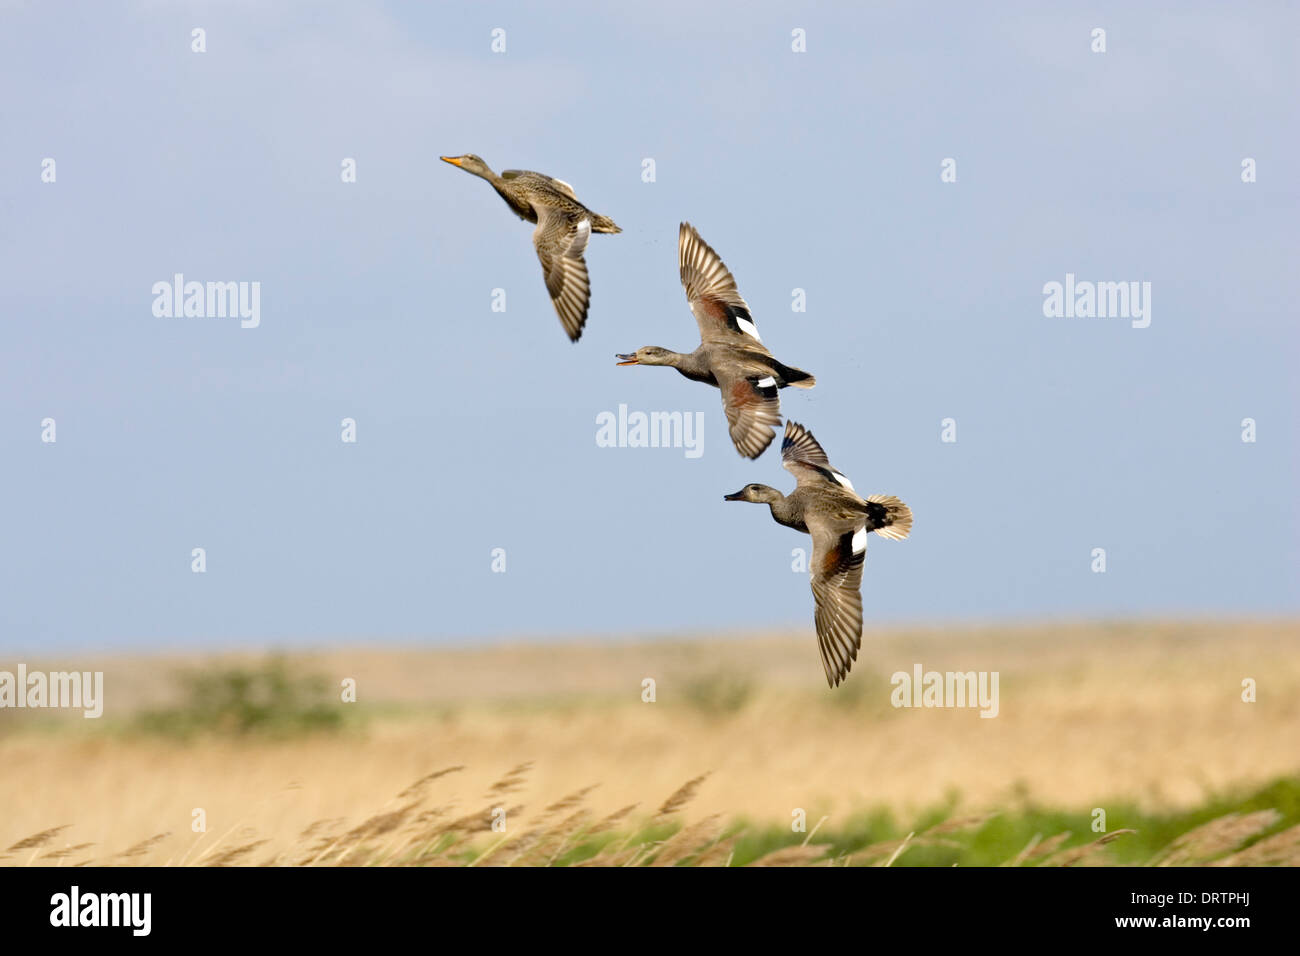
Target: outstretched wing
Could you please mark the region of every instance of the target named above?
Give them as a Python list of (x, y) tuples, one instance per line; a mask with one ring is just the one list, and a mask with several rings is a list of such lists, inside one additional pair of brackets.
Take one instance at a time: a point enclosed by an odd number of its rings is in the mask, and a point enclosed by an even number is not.
[(782, 465), (795, 476), (799, 486), (828, 482), (857, 495), (849, 479), (831, 466), (826, 454), (811, 432), (801, 425), (787, 420), (782, 447)]
[(738, 339), (747, 347), (767, 354), (747, 304), (738, 291), (735, 279), (717, 254), (689, 223), (682, 222), (679, 231), (679, 260), (681, 281), (692, 311), (697, 320), (702, 342), (736, 344)]
[(834, 687), (844, 680), (857, 656), (860, 646), (863, 620), (861, 581), (866, 549), (867, 531), (865, 525), (849, 531), (841, 531), (842, 525), (831, 527), (813, 517), (807, 520), (813, 540), (811, 586), (815, 600), (815, 623), (820, 651), (829, 685)]
[(781, 422), (777, 384), (774, 378), (765, 374), (731, 375), (718, 374), (718, 382), (733, 444), (741, 455), (753, 459), (761, 455), (775, 437), (775, 427)]
[(543, 206), (538, 209), (538, 224), (533, 234), (533, 240), (543, 271), (548, 291), (566, 333), (573, 342), (579, 340), (587, 318), (590, 296), (588, 272), (583, 256), (591, 233), (591, 221), (586, 217), (576, 218), (554, 208)]

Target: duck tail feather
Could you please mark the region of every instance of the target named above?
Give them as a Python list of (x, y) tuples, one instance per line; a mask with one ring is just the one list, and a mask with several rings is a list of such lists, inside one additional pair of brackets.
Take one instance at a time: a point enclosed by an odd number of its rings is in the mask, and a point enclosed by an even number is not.
[(789, 386), (806, 389), (814, 387), (816, 383), (815, 377), (811, 374), (799, 369), (780, 364), (778, 369), (783, 386)]
[(897, 497), (889, 495), (871, 495), (867, 499), (868, 530), (872, 530), (883, 537), (896, 540), (906, 539), (912, 530), (913, 518), (910, 508)]

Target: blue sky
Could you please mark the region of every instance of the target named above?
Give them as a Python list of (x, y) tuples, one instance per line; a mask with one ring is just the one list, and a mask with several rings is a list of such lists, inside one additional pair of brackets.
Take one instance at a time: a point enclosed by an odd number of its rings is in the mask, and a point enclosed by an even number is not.
[[(868, 634), (875, 624), (1147, 615), (1290, 614), (1297, 610), (1297, 239), (1296, 8), (1281, 4), (1096, 4), (1069, 12), (1044, 6), (768, 4), (442, 4), (74, 4), (0, 3), (0, 280), (0, 428), (5, 526), (0, 542), (0, 648), (24, 650), (496, 639), (812, 628), (812, 597), (790, 554), (809, 540), (722, 496), (751, 480), (791, 488), (775, 447), (752, 463), (730, 448), (717, 392), (660, 368), (615, 368), (613, 354), (651, 343), (689, 352), (698, 339), (676, 275), (677, 222), (688, 219), (725, 258), (775, 355), (818, 376), (815, 390), (783, 392), (784, 413), (811, 428), (859, 491), (899, 494), (916, 513), (910, 541), (872, 541), (863, 582)], [(496, 168), (532, 168), (573, 182), (581, 199), (625, 228), (588, 246), (593, 307), (583, 340), (569, 345), (546, 297), (529, 232), (487, 186), (436, 159), (472, 150)], [(153, 316), (151, 286), (180, 272), (189, 279), (261, 282), (261, 323)], [(596, 416), (619, 408), (705, 413), (704, 451), (596, 447)], [(1152, 283), (1152, 322), (1043, 316), (1043, 285), (1078, 279)], [(193, 547), (206, 548), (207, 573), (190, 572)], [(340, 182), (343, 158), (356, 158), (357, 183)], [(1092, 28), (1106, 29), (1106, 53), (1090, 51)], [(1256, 159), (1258, 182), (1240, 181), (1244, 157)], [(942, 419), (957, 421), (957, 442), (940, 441)], [(339, 440), (346, 417), (357, 420), (357, 443)], [(506, 573), (492, 573), (492, 548), (506, 549)], [(206, 53), (191, 52), (192, 28), (206, 30)], [(957, 160), (957, 182), (939, 181), (946, 157)], [(57, 442), (40, 441), (44, 418), (57, 420)], [(491, 52), (492, 29), (506, 30), (506, 53)], [(491, 311), (492, 289), (507, 290), (507, 311)], [(1106, 548), (1107, 573), (1090, 570), (1096, 547)], [(1257, 421), (1257, 442), (1240, 440), (1245, 417)], [(806, 30), (807, 52), (791, 51), (793, 29)], [(41, 182), (44, 158), (56, 160), (56, 182)], [(791, 311), (793, 289), (806, 290), (806, 312)]]

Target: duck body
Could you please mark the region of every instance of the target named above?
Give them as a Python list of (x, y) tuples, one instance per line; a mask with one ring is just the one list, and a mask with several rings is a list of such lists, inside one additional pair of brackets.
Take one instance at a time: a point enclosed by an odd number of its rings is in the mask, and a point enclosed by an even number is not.
[(816, 383), (813, 375), (778, 361), (762, 342), (748, 306), (739, 293), (733, 276), (715, 252), (689, 223), (682, 223), (679, 232), (679, 262), (683, 287), (700, 330), (701, 344), (691, 353), (681, 353), (656, 346), (643, 347), (632, 353), (616, 355), (620, 365), (662, 365), (675, 368), (686, 378), (719, 388), (733, 443), (740, 455), (756, 459), (775, 438), (775, 426), (781, 423), (778, 389), (787, 387), (812, 388)]
[(887, 516), (884, 508), (873, 507), (873, 503), (860, 497), (854, 492), (828, 486), (824, 488), (797, 488), (788, 495), (781, 495), (778, 491), (779, 498), (767, 502), (774, 520), (780, 524), (806, 534), (811, 533), (804, 516), (809, 513), (851, 526), (855, 530), (864, 523), (864, 518), (873, 523), (884, 521)]
[(623, 231), (609, 217), (595, 213), (579, 201), (572, 186), (562, 180), (529, 170), (506, 170), (498, 176), (478, 155), (466, 154), (458, 157), (441, 157), (444, 161), (486, 180), (519, 218), (537, 225), (533, 240), (553, 305), (570, 340), (575, 342), (580, 338), (588, 316), (590, 297), (590, 284), (584, 256), (590, 233), (617, 233)]
[(591, 231), (598, 233), (618, 233), (623, 231), (608, 217), (595, 213), (578, 200), (570, 184), (544, 174), (528, 170), (507, 170), (487, 180), (518, 217), (533, 224), (539, 223), (539, 210), (556, 209), (570, 217), (585, 218), (591, 220)]

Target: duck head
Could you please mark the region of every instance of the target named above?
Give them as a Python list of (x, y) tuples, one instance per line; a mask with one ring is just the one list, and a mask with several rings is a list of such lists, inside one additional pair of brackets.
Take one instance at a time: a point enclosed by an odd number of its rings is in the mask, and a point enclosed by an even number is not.
[(671, 359), (674, 353), (667, 349), (653, 346), (638, 348), (634, 353), (616, 354), (617, 365), (671, 365)]
[(441, 159), (470, 173), (485, 178), (491, 176), (491, 170), (482, 158), (472, 153), (454, 157), (442, 156)]
[(744, 501), (754, 503), (773, 503), (781, 499), (783, 495), (775, 489), (761, 484), (749, 484), (738, 491), (724, 496), (725, 501)]

